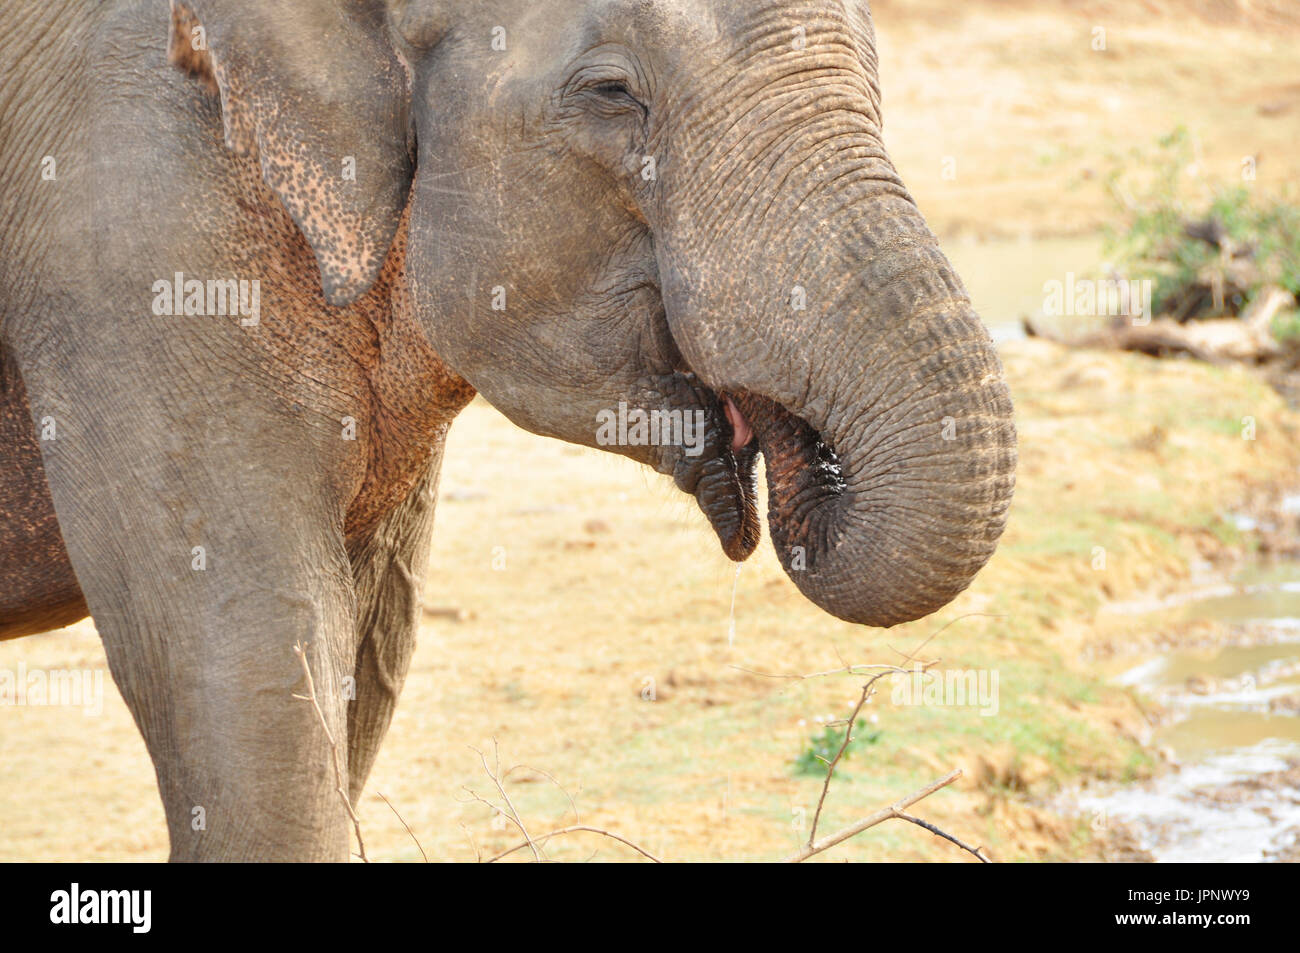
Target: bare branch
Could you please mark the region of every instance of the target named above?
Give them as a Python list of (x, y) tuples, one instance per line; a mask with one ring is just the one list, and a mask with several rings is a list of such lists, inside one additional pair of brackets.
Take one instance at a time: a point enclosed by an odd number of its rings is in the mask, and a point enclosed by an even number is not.
[[(756, 671), (733, 665), (734, 669), (761, 677), (792, 680), (808, 680), (836, 675), (869, 676), (863, 685), (859, 699), (846, 721), (833, 723), (845, 725), (845, 735), (831, 760), (821, 759), (827, 768), (806, 844), (783, 862), (800, 863), (888, 820), (899, 819), (921, 827), (959, 847), (985, 863), (991, 862), (981, 848), (972, 847), (927, 821), (907, 813), (905, 809), (956, 781), (963, 773), (959, 769), (885, 808), (880, 810), (819, 841), (817, 834), (835, 771), (854, 740), (853, 732), (864, 708), (874, 696), (876, 682), (888, 676), (913, 674), (927, 671), (938, 663), (939, 659), (921, 660), (918, 653), (945, 629), (963, 619), (988, 614), (972, 613), (954, 619), (922, 640), (911, 652), (895, 651), (912, 664), (910, 668), (885, 664), (847, 664), (841, 669), (805, 674), (776, 674)], [(530, 836), (505, 789), (505, 782), (518, 765), (501, 774), (499, 767), (499, 749), (495, 749), (496, 767), (490, 768), (482, 752), (478, 752), (484, 769), (493, 782), (506, 805), (504, 810), (465, 787), (470, 796), (508, 818), (524, 837), (523, 841), (488, 859), (487, 863), (496, 862), (527, 847), (532, 851), (535, 862), (546, 858), (541, 846), (552, 838), (580, 832), (591, 833), (617, 841), (656, 863), (665, 862), (629, 839), (604, 829), (579, 824), (551, 831), (539, 837)], [(566, 795), (576, 818), (578, 813), (575, 801), (555, 778), (539, 771)], [(482, 860), (475, 845), (476, 855)]]
[(542, 862), (544, 855), (530, 836), (512, 802), (501, 780), (499, 765), (499, 749), (495, 737), (493, 741), (495, 770), (490, 768), (482, 751), (471, 747), (479, 756), (484, 770), (492, 781), (503, 800), (506, 810), (504, 811), (482, 798), (470, 789), (465, 788), (474, 798), (492, 807), (512, 821), (525, 839), (526, 844), (532, 851), (535, 861)]
[(914, 793), (889, 806), (878, 811), (819, 841), (806, 845), (797, 852), (784, 859), (784, 863), (800, 863), (815, 855), (823, 852), (862, 832), (887, 820), (908, 817), (903, 813), (906, 808), (956, 781), (963, 773), (958, 769)]
[(577, 824), (549, 832), (539, 837), (532, 837), (526, 829), (505, 788), (505, 781), (513, 771), (525, 767), (545, 777), (564, 794), (575, 817), (580, 821), (577, 805), (567, 790), (549, 773), (523, 765), (515, 765), (503, 772), (499, 770), (499, 749), (494, 738), (494, 767), (489, 767), (484, 754), (476, 748), (485, 771), (497, 789), (506, 806), (505, 811), (467, 787), (463, 788), (473, 799), (490, 807), (510, 820), (524, 837), (524, 841), (484, 861), (471, 835), (478, 862), (493, 863), (526, 847), (532, 851), (536, 862), (547, 859), (540, 846), (550, 839), (563, 835), (581, 832), (593, 833), (623, 844), (656, 863), (664, 863), (661, 859), (632, 841), (616, 833), (603, 829), (581, 824)]
[(545, 778), (564, 795), (568, 802), (576, 822), (581, 823), (581, 817), (574, 799), (567, 789), (551, 774), (543, 770), (523, 764), (513, 766), (502, 775), (502, 781), (507, 780), (512, 772), (521, 769), (533, 771)]
[(376, 792), (381, 799), (386, 803), (401, 823), (419, 850), (425, 863), (428, 863), (428, 858), (418, 839), (410, 827), (388, 798), (381, 792)]
[(475, 853), (476, 858), (476, 862), (482, 862), (482, 855), (470, 829), (463, 822), (458, 826), (460, 826), (468, 838)]
[[(664, 863), (664, 861), (638, 845), (616, 833), (607, 830), (584, 825), (576, 825), (549, 832), (535, 839), (537, 844), (558, 836), (579, 832), (590, 832), (614, 840), (636, 851), (655, 863)], [(493, 863), (529, 845), (529, 842), (524, 842), (508, 849), (484, 862)]]
[(917, 825), (944, 839), (949, 841), (978, 858), (983, 863), (992, 863), (990, 859), (983, 854), (983, 847), (973, 848), (927, 821), (908, 814), (898, 814), (899, 819), (905, 820)]
[(891, 672), (881, 672), (870, 679), (863, 687), (861, 696), (847, 722), (844, 738), (831, 761), (827, 763), (827, 772), (812, 822), (807, 844), (810, 845), (814, 842), (824, 805), (835, 770), (852, 740), (852, 733), (857, 719), (862, 709), (872, 695), (875, 682)]
[(965, 619), (978, 617), (983, 618), (1006, 618), (1006, 614), (980, 613), (966, 613), (951, 620), (929, 635), (917, 646), (910, 653), (901, 651), (890, 646), (891, 650), (902, 656), (905, 661), (916, 662), (918, 653), (927, 645), (948, 628)]
[[(982, 852), (983, 848), (973, 848), (929, 822), (904, 813), (902, 809), (951, 783), (961, 776), (961, 771), (957, 770), (929, 787), (818, 842), (816, 836), (835, 771), (853, 740), (853, 732), (862, 710), (875, 693), (875, 683), (886, 676), (925, 671), (937, 663), (937, 659), (917, 664), (912, 670), (889, 665), (851, 665), (838, 670), (808, 675), (777, 675), (768, 677), (803, 679), (840, 674), (855, 674), (876, 671), (863, 686), (860, 698), (846, 721), (844, 738), (832, 759), (826, 762), (827, 770), (811, 825), (807, 842), (802, 850), (784, 861), (798, 863), (889, 819), (903, 819), (922, 827), (967, 851), (985, 863), (991, 862)], [(937, 632), (929, 637), (911, 653), (899, 653), (909, 660), (916, 660), (916, 654)]]
[[(734, 665), (728, 666), (733, 669), (760, 677), (793, 680), (808, 680), (844, 674), (851, 675), (865, 674), (869, 672), (878, 671), (885, 673), (895, 673), (906, 674), (912, 671), (892, 665), (882, 664), (856, 664), (839, 669), (803, 674), (784, 674), (763, 672)], [(926, 668), (936, 663), (926, 663)]]
[(360, 858), (363, 862), (368, 863), (358, 817), (352, 805), (347, 792), (340, 749), (331, 731), (318, 699), (311, 670), (307, 659), (306, 646), (303, 642), (297, 642), (292, 649), (299, 658), (307, 681), (307, 696), (293, 695), (295, 699), (309, 701), (313, 706), (330, 745), (336, 780), (336, 789), (352, 822), (358, 844)]

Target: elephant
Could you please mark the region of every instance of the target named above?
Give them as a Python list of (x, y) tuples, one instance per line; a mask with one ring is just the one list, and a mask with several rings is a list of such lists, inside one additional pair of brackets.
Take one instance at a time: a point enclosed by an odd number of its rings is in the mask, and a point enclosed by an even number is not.
[[(744, 561), (758, 546), (757, 459), (766, 467), (769, 536), (790, 579), (818, 607), (848, 622), (883, 628), (934, 613), (963, 591), (995, 550), (1015, 486), (1016, 442), (1010, 393), (989, 334), (884, 149), (874, 26), (863, 0), (50, 0), (5, 4), (0, 16), (0, 146), (5, 227), (0, 244), (0, 638), (15, 638), (93, 616), (113, 675), (153, 758), (174, 860), (347, 860), (350, 826), (330, 761), (334, 736), (355, 803), (389, 723), (411, 659), (447, 428), (477, 393), (524, 430), (634, 458), (694, 497), (730, 560)], [(306, 682), (294, 645), (304, 644), (322, 715), (296, 699)]]

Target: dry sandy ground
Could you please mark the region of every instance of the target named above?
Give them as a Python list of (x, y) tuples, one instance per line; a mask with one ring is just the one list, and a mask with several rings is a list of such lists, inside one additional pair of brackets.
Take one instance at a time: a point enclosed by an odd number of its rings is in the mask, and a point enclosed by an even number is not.
[[(473, 750), (499, 742), (503, 766), (530, 765), (512, 776), (514, 802), (537, 829), (573, 823), (570, 794), (584, 823), (616, 828), (662, 856), (679, 859), (780, 857), (806, 828), (820, 786), (791, 770), (822, 718), (844, 716), (861, 680), (775, 681), (742, 672), (810, 673), (852, 662), (890, 662), (944, 624), (970, 613), (927, 648), (945, 667), (999, 672), (999, 712), (900, 706), (884, 691), (870, 710), (881, 741), (849, 761), (829, 803), (828, 830), (959, 766), (969, 771), (958, 787), (927, 802), (926, 815), (1006, 859), (1104, 856), (1108, 843), (1034, 805), (1071, 777), (1136, 778), (1151, 768), (1137, 741), (1144, 726), (1131, 701), (1076, 663), (1083, 644), (1132, 636), (1133, 618), (1096, 613), (1103, 600), (1177, 587), (1198, 557), (1229, 558), (1239, 542), (1214, 503), (1244, 486), (1295, 479), (1300, 422), (1267, 387), (1245, 371), (1062, 350), (1042, 341), (1009, 344), (1005, 355), (1021, 418), (1021, 467), (1014, 515), (999, 553), (970, 591), (936, 617), (889, 631), (858, 629), (824, 617), (792, 588), (766, 544), (738, 577), (734, 640), (728, 627), (734, 572), (689, 500), (625, 460), (524, 434), (479, 401), (453, 427), (419, 648), (396, 720), (360, 809), (372, 858), (418, 860), (417, 850), (377, 793), (388, 795), (434, 859), (465, 859), (509, 845), (510, 833), (465, 792), (493, 793)], [(165, 855), (165, 834), (149, 761), (110, 681), (103, 716), (37, 706), (5, 710), (0, 759), (0, 859), (157, 859)], [(0, 667), (103, 668), (103, 656), (88, 623), (69, 631), (0, 645)], [(914, 828), (883, 828), (840, 849), (839, 856), (861, 859), (958, 859), (953, 849)], [(586, 840), (553, 848), (559, 859), (622, 857), (619, 849)], [(1257, 421), (1257, 440), (1242, 440), (1239, 421), (1249, 415)], [(1096, 546), (1107, 549), (1106, 569), (1093, 569)], [(504, 569), (492, 569), (495, 547), (505, 549)]]
[[(778, 681), (743, 672), (813, 673), (851, 662), (886, 662), (965, 613), (927, 649), (947, 666), (1000, 673), (999, 713), (893, 705), (886, 690), (870, 710), (881, 739), (849, 760), (828, 804), (828, 831), (961, 765), (968, 776), (917, 811), (1005, 860), (1107, 857), (1108, 838), (1040, 806), (1045, 795), (1078, 777), (1139, 777), (1153, 768), (1139, 743), (1144, 724), (1132, 701), (1078, 665), (1081, 645), (1131, 634), (1095, 611), (1106, 600), (1177, 587), (1200, 557), (1227, 561), (1243, 547), (1221, 510), (1252, 487), (1295, 481), (1300, 420), (1247, 372), (1080, 353), (1033, 341), (1009, 343), (1004, 352), (1019, 411), (1022, 463), (1013, 518), (1001, 550), (973, 588), (937, 617), (887, 632), (857, 629), (826, 618), (798, 595), (765, 545), (738, 577), (733, 637), (729, 622), (735, 574), (690, 501), (627, 461), (523, 434), (479, 401), (452, 428), (419, 648), (398, 715), (360, 810), (372, 858), (418, 861), (420, 853), (377, 793), (389, 796), (433, 859), (468, 859), (512, 844), (511, 831), (464, 790), (493, 795), (472, 748), (499, 744), (503, 766), (528, 765), (510, 776), (513, 798), (534, 831), (581, 822), (616, 829), (670, 860), (780, 858), (805, 836), (820, 784), (791, 770), (821, 720), (844, 715), (860, 680)], [(1295, 32), (1267, 28), (1268, 3), (941, 3), (936, 0), (878, 0), (889, 144), (925, 211), (941, 231), (992, 234), (1089, 230), (1107, 216), (1089, 170), (1111, 150), (1146, 142), (1182, 121), (1202, 137), (1206, 163), (1232, 176), (1242, 153), (1259, 153), (1262, 185), (1296, 178), (1300, 85)], [(162, 859), (167, 844), (149, 760), (108, 677), (103, 715), (37, 707), (0, 710), (0, 860)], [(102, 652), (88, 623), (63, 632), (0, 645), (0, 667), (104, 668)], [(963, 855), (915, 827), (884, 826), (837, 850), (836, 858), (958, 860)], [(552, 846), (555, 859), (629, 858), (627, 850), (583, 836)], [(1107, 26), (1108, 53), (1090, 50), (1092, 26)], [(1256, 419), (1257, 439), (1242, 440), (1242, 418)], [(944, 156), (956, 157), (956, 180), (941, 177)], [(505, 568), (492, 569), (494, 547), (505, 547)], [(1093, 569), (1097, 546), (1107, 549), (1106, 569)], [(1197, 6), (1205, 18), (1178, 15), (1180, 6)]]
[[(1254, 157), (1255, 187), (1274, 192), (1300, 179), (1300, 5), (1289, 0), (873, 0), (881, 60), (887, 144), (907, 184), (940, 235), (1009, 236), (1088, 233), (1111, 220), (1112, 207), (1100, 182), (1112, 160), (1184, 124), (1200, 142), (1200, 175), (1209, 181), (1240, 182), (1244, 158)], [(1105, 51), (1093, 49), (1098, 30), (1104, 31)]]

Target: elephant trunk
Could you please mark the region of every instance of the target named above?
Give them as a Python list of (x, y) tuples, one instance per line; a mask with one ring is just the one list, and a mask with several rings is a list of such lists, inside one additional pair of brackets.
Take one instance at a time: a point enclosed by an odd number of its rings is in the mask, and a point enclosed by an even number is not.
[[(906, 192), (883, 160), (849, 200), (844, 193), (800, 196), (793, 219), (771, 216), (758, 231), (736, 223), (662, 250), (669, 321), (684, 357), (705, 382), (731, 403), (731, 429), (741, 435), (751, 428), (767, 470), (770, 532), (782, 565), (803, 593), (824, 610), (852, 622), (885, 627), (927, 615), (952, 600), (988, 560), (1004, 527), (1013, 487), (1016, 455), (1011, 403), (997, 354), (963, 287)], [(710, 248), (707, 260), (731, 267), (687, 266), (702, 246)], [(730, 269), (744, 267), (743, 281)]]

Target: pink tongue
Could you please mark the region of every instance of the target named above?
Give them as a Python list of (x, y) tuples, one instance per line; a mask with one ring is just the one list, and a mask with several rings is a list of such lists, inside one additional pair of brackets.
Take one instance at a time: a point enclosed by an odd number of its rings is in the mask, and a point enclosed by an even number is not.
[(739, 450), (749, 443), (753, 435), (752, 429), (741, 412), (729, 397), (724, 397), (724, 404), (726, 416), (733, 430), (733, 438), (731, 446), (733, 452)]

